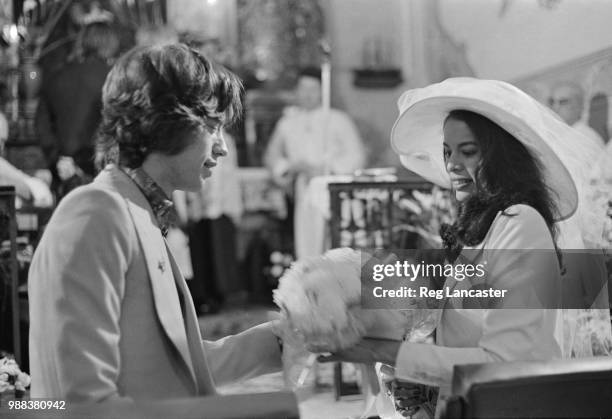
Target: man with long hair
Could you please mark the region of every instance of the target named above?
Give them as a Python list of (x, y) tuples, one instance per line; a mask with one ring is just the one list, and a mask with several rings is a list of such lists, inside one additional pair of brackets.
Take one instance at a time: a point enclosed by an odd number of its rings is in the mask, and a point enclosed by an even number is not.
[(171, 44), (163, 46), (138, 47), (120, 58), (109, 74), (103, 89), (102, 121), (98, 146), (98, 159), (106, 166), (92, 183), (76, 189), (63, 199), (50, 221), (33, 258), (28, 281), (30, 305), (30, 359), (33, 397), (45, 397), (80, 402), (101, 401), (118, 398), (145, 400), (215, 394), (215, 385), (280, 369), (280, 349), (271, 324), (267, 323), (215, 342), (203, 342), (191, 295), (165, 239), (172, 207), (171, 195), (174, 190), (198, 191), (227, 151), (222, 132), (241, 112), (241, 83), (234, 75), (185, 45)]

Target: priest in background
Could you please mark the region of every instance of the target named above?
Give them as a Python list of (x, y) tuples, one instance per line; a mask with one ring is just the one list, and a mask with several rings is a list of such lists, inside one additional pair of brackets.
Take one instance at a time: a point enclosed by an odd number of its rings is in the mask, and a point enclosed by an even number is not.
[(293, 194), (295, 204), (294, 219), (295, 254), (298, 259), (319, 254), (322, 249), (317, 234), (318, 229), (313, 224), (313, 212), (308, 210), (305, 193), (309, 182), (314, 176), (336, 174), (350, 174), (364, 166), (365, 154), (361, 138), (351, 118), (344, 112), (334, 109), (325, 110), (322, 105), (321, 80), (321, 71), (317, 68), (305, 68), (300, 73), (296, 88), (296, 105), (286, 108), (283, 116), (277, 123), (264, 157), (264, 163), (270, 171), (275, 182)]

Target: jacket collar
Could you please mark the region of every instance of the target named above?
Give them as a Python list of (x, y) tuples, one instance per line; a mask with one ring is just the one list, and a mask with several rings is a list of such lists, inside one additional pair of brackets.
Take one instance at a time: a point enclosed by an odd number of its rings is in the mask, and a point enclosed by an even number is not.
[(162, 227), (154, 211), (150, 202), (136, 183), (122, 170), (117, 166), (113, 164), (109, 164), (98, 174), (94, 181), (95, 184), (103, 188), (119, 192), (125, 198), (145, 211), (149, 214), (150, 222), (161, 231)]
[(172, 212), (174, 205), (171, 199), (165, 193), (162, 189), (146, 172), (142, 167), (134, 168), (136, 169), (124, 168), (119, 169), (124, 172), (137, 186), (141, 191), (149, 203), (151, 208), (160, 227), (163, 236), (166, 237), (171, 220)]

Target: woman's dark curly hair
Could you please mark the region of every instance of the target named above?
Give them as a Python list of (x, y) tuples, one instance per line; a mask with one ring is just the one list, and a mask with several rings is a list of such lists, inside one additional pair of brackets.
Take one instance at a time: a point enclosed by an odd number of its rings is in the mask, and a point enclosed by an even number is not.
[[(458, 219), (451, 225), (443, 225), (440, 232), (449, 260), (454, 261), (464, 246), (473, 246), (482, 242), (498, 212), (505, 211), (511, 206), (517, 204), (526, 204), (537, 210), (543, 217), (553, 237), (557, 237), (554, 222), (556, 207), (551, 192), (545, 183), (539, 161), (522, 143), (498, 125), (482, 115), (467, 110), (453, 110), (444, 121), (453, 120), (465, 122), (478, 142), (482, 155), (481, 162), (476, 172), (476, 193), (458, 205)], [(516, 215), (504, 212), (505, 215)]]
[(129, 51), (116, 62), (108, 75), (103, 88), (103, 101), (102, 118), (97, 140), (96, 162), (99, 168), (110, 162), (130, 168), (140, 167), (148, 154), (155, 152), (170, 155), (178, 154), (189, 145), (191, 134), (202, 129), (212, 130), (231, 123), (241, 115), (242, 107), (241, 101), (242, 83), (233, 73), (214, 63), (196, 51), (182, 44), (171, 44), (160, 46), (137, 47)]

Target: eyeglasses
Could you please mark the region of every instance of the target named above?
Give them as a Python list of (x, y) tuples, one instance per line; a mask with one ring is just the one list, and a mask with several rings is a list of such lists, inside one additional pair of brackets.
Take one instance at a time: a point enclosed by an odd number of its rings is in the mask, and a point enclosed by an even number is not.
[(571, 100), (570, 98), (550, 98), (548, 102), (551, 107), (556, 106), (554, 105), (561, 106), (565, 106), (569, 104), (570, 104)]

